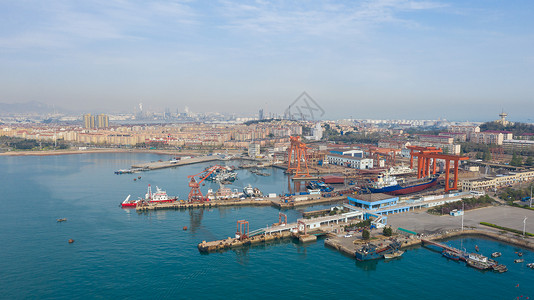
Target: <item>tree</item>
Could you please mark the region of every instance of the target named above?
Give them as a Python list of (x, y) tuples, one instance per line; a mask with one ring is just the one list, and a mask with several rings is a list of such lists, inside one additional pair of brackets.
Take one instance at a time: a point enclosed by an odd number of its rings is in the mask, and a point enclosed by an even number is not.
[(490, 161), (491, 159), (491, 155), (489, 149), (488, 149), (484, 151), (482, 159), (485, 161)]
[(526, 165), (528, 166), (532, 166), (534, 164), (532, 156), (528, 156), (525, 162)]
[(370, 234), (369, 230), (365, 229), (362, 232), (362, 238), (365, 240), (369, 240), (370, 236)]
[(383, 230), (383, 235), (387, 237), (392, 236), (393, 232), (392, 228), (390, 227), (384, 227)]
[(522, 164), (522, 157), (517, 155), (514, 151), (513, 156), (510, 162), (510, 165), (520, 167)]

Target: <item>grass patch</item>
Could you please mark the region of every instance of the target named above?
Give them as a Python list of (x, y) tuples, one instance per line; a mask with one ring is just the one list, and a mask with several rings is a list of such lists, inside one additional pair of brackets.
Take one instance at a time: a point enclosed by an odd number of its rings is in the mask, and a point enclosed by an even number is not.
[(520, 205), (522, 204), (514, 203), (513, 202), (509, 204), (512, 206), (517, 207), (525, 209), (534, 210), (534, 207), (530, 207), (527, 205)]
[[(486, 222), (480, 222), (480, 224), (486, 226), (494, 228), (499, 229), (510, 232), (518, 234), (521, 236), (523, 233), (522, 231), (510, 228), (505, 227), (490, 223)], [(528, 236), (534, 236), (534, 234), (527, 232), (525, 232), (525, 235)]]

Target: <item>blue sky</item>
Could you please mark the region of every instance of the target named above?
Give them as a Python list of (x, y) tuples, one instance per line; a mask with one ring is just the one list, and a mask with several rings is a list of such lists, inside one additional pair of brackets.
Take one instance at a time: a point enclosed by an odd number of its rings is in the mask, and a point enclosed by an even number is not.
[(188, 106), (193, 111), (213, 111), (253, 113), (259, 109), (280, 114), (304, 90), (326, 110), (325, 118), (380, 118), (474, 120), (496, 119), (502, 108), (509, 113), (509, 119), (534, 122), (534, 1), (440, 1), (392, 0), (362, 1), (230, 1), (226, 0), (200, 1), (133, 1), (121, 0), (83, 1), (22, 1), (0, 1), (0, 102), (39, 101), (78, 111), (107, 112), (131, 111), (140, 101), (146, 109), (161, 110), (168, 106), (172, 111)]

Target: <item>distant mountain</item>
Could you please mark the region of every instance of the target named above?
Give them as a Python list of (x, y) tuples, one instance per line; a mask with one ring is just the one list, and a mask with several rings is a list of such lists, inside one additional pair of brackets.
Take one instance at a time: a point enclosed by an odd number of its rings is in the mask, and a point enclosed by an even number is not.
[(43, 114), (54, 113), (54, 111), (59, 112), (63, 111), (62, 109), (57, 107), (54, 110), (54, 106), (35, 101), (19, 103), (0, 103), (0, 114), (6, 115), (7, 114), (33, 113)]

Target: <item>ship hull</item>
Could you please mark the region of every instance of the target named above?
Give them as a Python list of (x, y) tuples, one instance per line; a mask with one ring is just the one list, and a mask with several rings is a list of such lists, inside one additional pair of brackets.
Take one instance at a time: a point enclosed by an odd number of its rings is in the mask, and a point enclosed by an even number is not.
[(121, 206), (123, 208), (135, 208), (137, 205), (137, 203), (122, 203)]
[(380, 188), (379, 189), (375, 188), (370, 188), (371, 193), (384, 193), (392, 195), (401, 195), (413, 193), (421, 191), (437, 185), (438, 181), (436, 176), (435, 178), (432, 178), (429, 182), (403, 187), (401, 185), (397, 185)]

